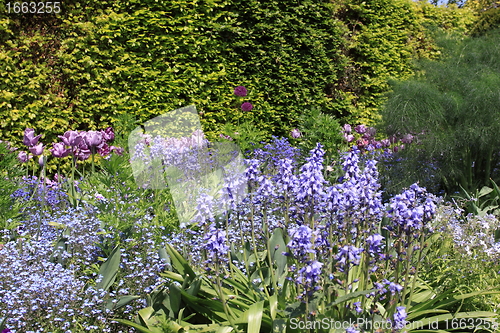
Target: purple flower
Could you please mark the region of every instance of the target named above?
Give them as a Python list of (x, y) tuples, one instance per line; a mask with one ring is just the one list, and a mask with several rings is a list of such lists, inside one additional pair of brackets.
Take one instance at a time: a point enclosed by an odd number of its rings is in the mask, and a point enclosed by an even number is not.
[(101, 130), (102, 135), (104, 140), (107, 142), (111, 142), (114, 140), (115, 136), (114, 131), (112, 127), (108, 127), (104, 130)]
[(33, 146), (28, 148), (31, 153), (36, 156), (38, 156), (42, 154), (43, 152), (43, 144), (41, 143), (37, 144), (39, 145)]
[(248, 102), (244, 102), (241, 106), (241, 108), (242, 110), (248, 112), (246, 111), (251, 111), (253, 109), (253, 105), (252, 104)]
[(358, 333), (361, 332), (357, 329), (353, 327), (350, 327), (346, 329), (346, 333)]
[(11, 333), (11, 332), (8, 328), (4, 328), (6, 329), (3, 329), (1, 333)]
[(39, 135), (35, 137), (35, 133), (34, 129), (28, 128), (27, 128), (24, 133), (23, 143), (27, 146), (30, 147), (32, 147), (37, 144), (39, 139), (40, 139), (41, 135)]
[(234, 94), (237, 96), (243, 97), (247, 96), (247, 89), (243, 86), (237, 86), (234, 90)]
[(291, 239), (287, 245), (290, 249), (294, 251), (296, 256), (300, 259), (306, 258), (308, 253), (313, 253), (311, 239), (313, 232), (309, 227), (305, 225), (301, 225), (296, 228), (291, 228), (289, 232)]
[(356, 248), (355, 246), (349, 245), (345, 245), (345, 246), (339, 249), (339, 253), (337, 255), (335, 259), (337, 260), (340, 266), (340, 270), (343, 271), (348, 263), (352, 265), (358, 265), (360, 261), (360, 255), (363, 251), (363, 249), (361, 248)]
[(355, 306), (355, 310), (358, 314), (364, 311), (363, 310), (361, 307), (361, 302), (354, 302), (353, 305)]
[(69, 149), (65, 148), (65, 147), (64, 143), (59, 142), (53, 144), (53, 148), (51, 149), (50, 150), (53, 156), (59, 158), (65, 157), (69, 155), (70, 151)]
[(315, 260), (310, 263), (304, 267), (300, 269), (298, 273), (299, 275), (296, 281), (298, 283), (308, 287), (312, 286), (319, 281), (321, 274), (321, 269), (323, 265), (324, 264), (319, 262)]
[(32, 157), (28, 155), (25, 151), (21, 151), (20, 153), (19, 151), (18, 157), (17, 157), (20, 162), (24, 163), (28, 161), (28, 160)]
[(293, 129), (290, 134), (292, 138), (296, 139), (301, 137), (302, 136), (301, 132), (297, 129)]
[(119, 156), (123, 155), (124, 151), (124, 148), (120, 147), (111, 146), (110, 148), (111, 152), (116, 152), (116, 154), (121, 155)]
[(205, 246), (204, 246), (207, 251), (210, 257), (214, 257), (218, 256), (219, 259), (223, 259), (223, 257), (227, 255), (229, 248), (226, 241), (226, 232), (222, 230), (217, 228), (213, 223), (209, 230), (204, 237)]
[(103, 142), (103, 136), (101, 132), (95, 131), (89, 131), (85, 133), (84, 138), (85, 142), (89, 148), (95, 148), (101, 146)]
[(379, 253), (380, 251), (380, 246), (382, 245), (381, 243), (384, 238), (384, 237), (379, 234), (374, 234), (367, 237), (366, 241), (369, 245), (369, 251), (372, 253)]
[(58, 136), (63, 142), (66, 146), (77, 147), (83, 140), (82, 136), (76, 131), (66, 131), (63, 136)]
[(362, 134), (364, 134), (367, 130), (366, 126), (364, 125), (357, 125), (354, 129), (357, 133)]
[(401, 142), (407, 144), (411, 143), (413, 141), (414, 137), (410, 134), (408, 134), (404, 135), (401, 139)]
[(343, 135), (346, 141), (350, 143), (350, 142), (354, 141), (355, 137), (353, 135), (349, 134), (345, 134)]
[(352, 129), (351, 125), (347, 124), (346, 123), (343, 127), (343, 130), (345, 134), (350, 134), (352, 130)]
[(381, 143), (382, 147), (388, 147), (392, 144), (391, 143), (389, 139), (385, 139), (381, 140)]
[(407, 314), (404, 306), (397, 306), (395, 314), (394, 312), (393, 321), (393, 328), (397, 330), (404, 328), (407, 322), (406, 320), (407, 316)]

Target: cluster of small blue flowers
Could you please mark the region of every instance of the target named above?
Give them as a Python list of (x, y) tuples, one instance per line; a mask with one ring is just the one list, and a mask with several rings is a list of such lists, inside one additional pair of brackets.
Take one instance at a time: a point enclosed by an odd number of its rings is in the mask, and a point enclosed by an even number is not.
[(24, 202), (31, 200), (34, 202), (43, 203), (49, 206), (53, 209), (63, 206), (67, 206), (67, 195), (56, 181), (45, 179), (45, 186), (39, 178), (35, 176), (26, 176), (21, 179), (20, 187), (10, 196)]
[[(101, 228), (102, 222), (95, 217), (96, 212), (94, 207), (83, 206), (78, 208), (68, 208), (63, 211), (46, 211), (30, 212), (29, 217), (14, 231), (4, 231), (3, 243), (0, 249), (0, 317), (7, 318), (6, 325), (13, 332), (21, 332), (29, 330), (34, 332), (51, 331), (80, 332), (83, 327), (86, 331), (103, 332), (124, 332), (129, 330), (121, 330), (110, 318), (115, 317), (130, 318), (145, 306), (145, 295), (164, 282), (158, 274), (165, 269), (165, 263), (159, 256), (159, 245), (155, 244), (153, 232), (141, 220), (133, 231), (135, 239), (116, 240), (114, 236), (120, 233), (111, 227)], [(102, 247), (107, 243), (116, 244), (117, 240), (121, 242), (123, 248), (119, 272), (115, 286), (109, 291), (100, 290), (95, 287), (101, 277), (98, 276), (98, 258), (103, 256)], [(142, 298), (119, 309), (113, 309), (112, 303), (117, 303), (121, 296), (138, 295)]]

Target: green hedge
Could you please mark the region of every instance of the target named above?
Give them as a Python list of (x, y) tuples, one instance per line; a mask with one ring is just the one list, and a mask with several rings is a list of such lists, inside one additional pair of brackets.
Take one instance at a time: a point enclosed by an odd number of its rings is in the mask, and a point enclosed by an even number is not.
[[(316, 107), (326, 114), (354, 123), (372, 122), (378, 118), (378, 112), (391, 78), (404, 78), (412, 74), (412, 59), (436, 52), (422, 22), (426, 15), (410, 0), (357, 0), (335, 3), (315, 0), (223, 1), (85, 1), (70, 1), (63, 2), (62, 13), (57, 15), (8, 14), (4, 5), (0, 3), (0, 139), (20, 142), (25, 127), (32, 127), (43, 134), (45, 142), (54, 141), (56, 135), (70, 129), (95, 129), (114, 124), (120, 114), (134, 115), (139, 123), (180, 107), (195, 104), (200, 112), (202, 124), (209, 138), (214, 139), (222, 132), (225, 124), (252, 124), (268, 135), (287, 135), (291, 129), (297, 127), (304, 112)], [(237, 99), (232, 90), (239, 85), (245, 85), (250, 93), (245, 99)], [(238, 108), (244, 100), (255, 105), (251, 112), (244, 113)], [(442, 20), (461, 21), (461, 14), (442, 15)]]

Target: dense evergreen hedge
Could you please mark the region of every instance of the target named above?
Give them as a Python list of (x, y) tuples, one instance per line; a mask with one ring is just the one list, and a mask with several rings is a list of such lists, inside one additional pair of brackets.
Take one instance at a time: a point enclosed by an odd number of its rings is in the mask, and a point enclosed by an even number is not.
[[(213, 139), (220, 133), (224, 123), (254, 123), (267, 134), (285, 135), (294, 127), (298, 126), (300, 117), (307, 109), (316, 108), (352, 123), (375, 121), (389, 78), (404, 78), (412, 73), (411, 57), (431, 54), (435, 51), (421, 24), (422, 14), (417, 11), (418, 5), (406, 0), (357, 0), (335, 3), (315, 0), (259, 1), (252, 0), (198, 1), (64, 1), (61, 15), (7, 13), (4, 4), (0, 4), (0, 138), (19, 142), (24, 128), (33, 126), (48, 141), (68, 129), (95, 129), (113, 124), (120, 114), (135, 115), (140, 122), (185, 105), (195, 104), (200, 112), (205, 132)], [(233, 88), (239, 85), (247, 86), (249, 94), (244, 100), (234, 97)], [(254, 110), (244, 113), (239, 107), (243, 101), (252, 102)]]

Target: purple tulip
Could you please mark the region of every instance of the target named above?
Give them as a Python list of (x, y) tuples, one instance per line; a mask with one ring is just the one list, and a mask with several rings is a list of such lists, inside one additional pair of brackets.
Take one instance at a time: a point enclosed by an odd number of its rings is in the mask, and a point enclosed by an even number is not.
[(389, 139), (385, 139), (381, 140), (381, 143), (382, 147), (388, 147), (392, 144), (391, 143)]
[(81, 143), (83, 139), (81, 135), (76, 131), (66, 131), (63, 136), (58, 136), (63, 142), (66, 146), (76, 147), (77, 146)]
[(239, 86), (234, 89), (234, 94), (237, 96), (243, 97), (247, 96), (247, 89), (243, 86)]
[(42, 154), (43, 152), (43, 145), (44, 144), (40, 143), (38, 145), (31, 147), (28, 148), (31, 153), (36, 156), (38, 156)]
[(28, 152), (22, 151), (20, 153), (19, 151), (18, 157), (17, 157), (20, 162), (24, 163), (28, 161), (31, 157), (26, 153)]
[(345, 133), (344, 136), (345, 140), (350, 143), (350, 142), (354, 141), (354, 136), (350, 134)]
[(115, 136), (115, 135), (114, 131), (112, 127), (109, 127), (104, 130), (101, 130), (102, 135), (104, 140), (107, 142), (111, 142), (114, 140)]
[(77, 151), (73, 153), (77, 158), (77, 159), (82, 161), (86, 160), (90, 157), (91, 153), (92, 152), (88, 149), (84, 149), (80, 148), (75, 150)]
[(412, 142), (414, 138), (411, 134), (407, 134), (405, 135), (401, 138), (401, 142), (404, 143), (408, 144)]
[(349, 124), (345, 124), (343, 127), (344, 134), (345, 133), (347, 134), (351, 133), (352, 129), (351, 125)]
[(110, 146), (106, 143), (102, 143), (104, 144), (98, 149), (98, 153), (102, 156), (106, 156), (110, 154), (111, 150)]
[(87, 131), (84, 136), (84, 140), (88, 147), (91, 148), (95, 148), (100, 146), (103, 142), (103, 136), (101, 132), (95, 131)]
[(253, 109), (253, 105), (252, 104), (248, 102), (244, 102), (241, 106), (241, 109), (244, 111), (251, 111)]
[(27, 128), (24, 133), (23, 143), (28, 147), (32, 147), (36, 145), (41, 136), (42, 135), (35, 136), (34, 137), (35, 133), (34, 129), (28, 128)]
[(368, 140), (374, 138), (376, 134), (376, 129), (373, 127), (368, 127), (364, 135), (363, 134), (363, 138), (368, 139)]
[(301, 137), (302, 136), (301, 132), (297, 129), (293, 129), (290, 134), (292, 138), (296, 139)]
[(122, 154), (123, 156), (124, 150), (124, 149), (125, 148), (112, 146), (110, 147), (111, 151), (115, 151), (116, 153), (117, 154), (121, 156)]
[(365, 133), (367, 129), (365, 125), (357, 125), (354, 129), (357, 133), (362, 134), (364, 134)]
[(38, 162), (41, 167), (43, 167), (45, 164), (46, 159), (45, 156), (41, 155), (40, 154), (39, 160)]
[(53, 144), (53, 148), (51, 149), (50, 150), (53, 156), (59, 158), (65, 157), (69, 155), (70, 151), (69, 149), (66, 149), (64, 143), (59, 142)]

